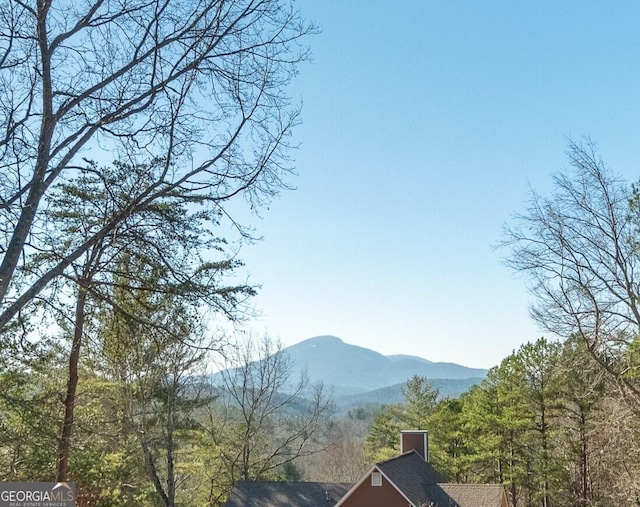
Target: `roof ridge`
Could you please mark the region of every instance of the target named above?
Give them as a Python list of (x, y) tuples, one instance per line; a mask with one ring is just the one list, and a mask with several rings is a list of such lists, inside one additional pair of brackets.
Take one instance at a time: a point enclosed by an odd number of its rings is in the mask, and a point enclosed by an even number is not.
[(493, 487), (497, 486), (504, 487), (504, 484), (498, 483), (476, 483), (454, 482), (439, 482), (435, 484), (438, 484), (439, 486), (446, 485), (462, 486), (469, 487)]
[(413, 453), (419, 456), (421, 460), (426, 461), (424, 462), (429, 463), (422, 458), (422, 457), (415, 449), (411, 449), (411, 450), (393, 457), (376, 463), (375, 466), (381, 465), (392, 461), (397, 460)]
[(352, 482), (337, 482), (317, 481), (295, 480), (297, 481), (279, 480), (268, 480), (242, 479), (237, 481), (237, 483), (251, 483), (274, 484), (325, 484), (348, 485), (355, 484)]

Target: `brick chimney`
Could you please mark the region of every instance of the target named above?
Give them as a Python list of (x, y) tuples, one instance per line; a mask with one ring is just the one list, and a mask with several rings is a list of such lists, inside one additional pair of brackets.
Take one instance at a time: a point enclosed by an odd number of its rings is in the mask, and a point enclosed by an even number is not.
[(428, 442), (428, 430), (403, 430), (401, 433), (400, 443), (401, 441), (401, 454), (403, 454), (414, 450), (427, 461), (429, 461)]

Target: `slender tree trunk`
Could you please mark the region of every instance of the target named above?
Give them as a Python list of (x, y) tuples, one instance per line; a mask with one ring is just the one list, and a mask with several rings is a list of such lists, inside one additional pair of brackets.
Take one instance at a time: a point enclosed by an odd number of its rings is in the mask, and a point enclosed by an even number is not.
[(156, 492), (160, 497), (165, 507), (174, 507), (172, 502), (164, 488), (151, 450), (145, 440), (146, 436), (142, 435), (140, 438), (148, 470), (155, 488)]
[[(542, 480), (543, 493), (542, 502), (542, 507), (550, 507), (550, 493), (549, 474), (548, 470), (549, 462), (548, 429), (546, 414), (546, 403), (544, 398), (540, 399), (541, 422), (540, 429), (542, 444)], [(544, 389), (544, 386), (540, 386), (540, 390)]]
[(588, 504), (588, 448), (586, 430), (586, 417), (584, 413), (581, 413), (580, 428), (581, 452), (581, 464), (582, 486), (581, 502), (583, 506)]
[(173, 507), (175, 503), (175, 496), (176, 492), (175, 483), (175, 465), (174, 450), (173, 429), (169, 429), (167, 441), (167, 495), (169, 502), (167, 507)]
[(510, 453), (509, 462), (509, 471), (511, 478), (511, 482), (510, 486), (511, 494), (512, 506), (517, 507), (518, 501), (517, 491), (517, 487), (514, 475), (515, 465), (514, 433), (512, 429), (509, 433), (509, 449)]
[(74, 331), (71, 352), (69, 358), (69, 373), (66, 396), (64, 401), (65, 411), (61, 435), (58, 448), (58, 464), (56, 482), (67, 482), (68, 462), (74, 417), (74, 413), (78, 380), (78, 367), (83, 334), (84, 330), (86, 300), (87, 296), (86, 288), (80, 283), (78, 290), (78, 295), (76, 303)]
[(173, 507), (175, 503), (175, 460), (174, 453), (175, 447), (174, 438), (174, 431), (176, 424), (175, 415), (177, 392), (177, 386), (173, 383), (172, 388), (168, 394), (167, 405), (168, 414), (167, 415), (167, 495), (169, 502), (168, 507)]

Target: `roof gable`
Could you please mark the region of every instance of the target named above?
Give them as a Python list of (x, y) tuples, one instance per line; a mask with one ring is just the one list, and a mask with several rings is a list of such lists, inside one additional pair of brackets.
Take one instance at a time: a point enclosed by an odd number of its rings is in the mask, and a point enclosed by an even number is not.
[(390, 482), (414, 505), (419, 505), (433, 501), (429, 493), (430, 486), (435, 486), (437, 483), (442, 481), (442, 476), (414, 450), (397, 457), (377, 464), (377, 467)]
[(368, 471), (360, 481), (354, 485), (344, 497), (335, 506), (340, 507), (370, 477), (372, 472), (379, 471), (396, 490), (406, 499), (408, 503), (415, 506), (431, 502), (427, 492), (429, 485), (434, 486), (443, 479), (440, 474), (414, 450), (394, 458), (378, 463)]
[(436, 507), (502, 507), (505, 493), (502, 484), (466, 484), (444, 483), (441, 475), (415, 451), (411, 451), (402, 455), (377, 464), (357, 483), (352, 487), (335, 506), (340, 507), (365, 483), (374, 471), (379, 471), (387, 480), (407, 501), (412, 506), (432, 505)]

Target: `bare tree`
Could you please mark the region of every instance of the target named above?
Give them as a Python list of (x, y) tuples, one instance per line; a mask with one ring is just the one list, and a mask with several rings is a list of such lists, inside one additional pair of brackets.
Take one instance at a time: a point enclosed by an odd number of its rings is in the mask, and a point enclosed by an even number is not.
[(612, 396), (606, 398), (600, 411), (596, 429), (591, 436), (594, 451), (591, 456), (590, 478), (591, 486), (595, 488), (595, 496), (602, 499), (601, 505), (622, 505), (635, 506), (640, 503), (640, 442), (637, 425), (637, 414), (630, 410), (628, 403), (617, 397)]
[[(136, 0), (125, 2), (91, 0), (69, 3), (52, 0), (6, 0), (0, 3), (0, 174), (0, 329), (4, 329), (30, 302), (106, 236), (118, 234), (118, 225), (126, 218), (168, 196), (203, 205), (223, 213), (226, 200), (243, 193), (256, 206), (284, 185), (283, 176), (292, 170), (287, 155), (288, 139), (299, 112), (283, 91), (307, 51), (298, 45), (301, 37), (312, 31), (289, 2), (278, 0)], [(67, 180), (86, 167), (81, 158), (90, 151), (92, 159), (115, 159), (140, 167), (140, 160), (152, 160), (128, 195), (111, 196), (119, 204), (106, 222), (92, 225), (84, 239), (58, 259), (53, 255), (36, 270), (22, 271), (37, 253), (54, 252), (46, 233), (56, 225), (43, 215), (43, 206), (55, 183)]]
[(325, 482), (358, 482), (371, 466), (371, 462), (364, 456), (364, 435), (367, 428), (363, 422), (348, 417), (344, 417), (333, 424), (330, 442), (327, 449), (317, 455), (305, 468), (305, 476), (314, 481)]
[[(213, 427), (211, 434), (223, 450), (221, 456), (226, 466), (232, 486), (237, 480), (253, 480), (262, 478), (304, 456), (308, 456), (324, 449), (329, 443), (325, 436), (333, 409), (332, 397), (325, 392), (322, 385), (310, 385), (306, 375), (302, 370), (297, 378), (294, 372), (294, 366), (284, 351), (273, 343), (269, 337), (265, 337), (257, 343), (249, 340), (240, 346), (226, 369), (219, 374), (220, 384), (220, 398), (224, 412), (223, 433), (217, 433)], [(225, 444), (221, 441), (221, 435), (229, 443)]]
[(585, 342), (570, 337), (563, 345), (563, 349), (556, 366), (560, 375), (561, 395), (559, 399), (561, 417), (559, 418), (561, 435), (558, 443), (565, 457), (566, 485), (564, 489), (567, 501), (573, 505), (587, 505), (595, 501), (593, 475), (595, 451), (594, 447), (595, 435), (603, 430), (596, 423), (602, 408), (608, 401), (606, 372), (598, 366), (586, 349)]
[(516, 225), (506, 229), (505, 245), (512, 249), (507, 264), (524, 275), (535, 298), (531, 311), (532, 316), (542, 328), (565, 338), (575, 336), (583, 341), (600, 366), (613, 376), (630, 403), (640, 409), (640, 389), (637, 372), (638, 362), (634, 351), (637, 346), (640, 329), (640, 244), (637, 239), (640, 208), (636, 205), (631, 207), (632, 189), (609, 171), (599, 157), (593, 143), (588, 139), (583, 144), (570, 143), (568, 153), (573, 170), (573, 174), (561, 174), (555, 177), (555, 189), (548, 198), (533, 193), (529, 208), (515, 219)]

